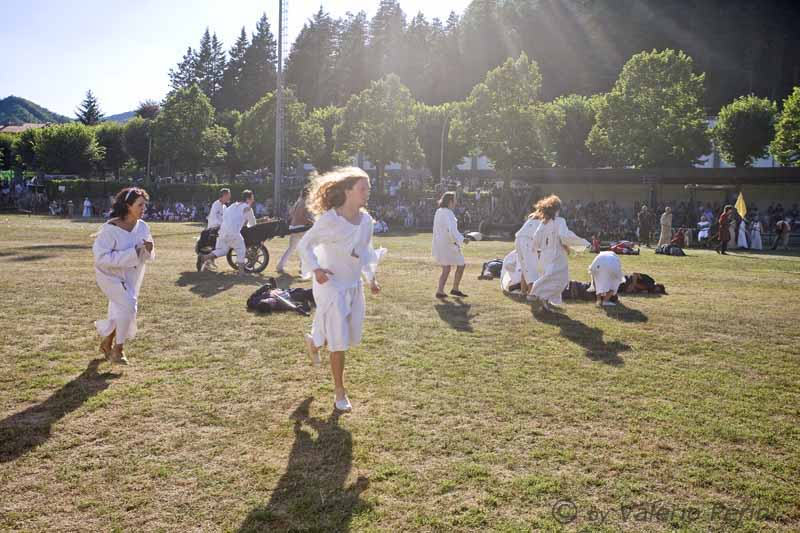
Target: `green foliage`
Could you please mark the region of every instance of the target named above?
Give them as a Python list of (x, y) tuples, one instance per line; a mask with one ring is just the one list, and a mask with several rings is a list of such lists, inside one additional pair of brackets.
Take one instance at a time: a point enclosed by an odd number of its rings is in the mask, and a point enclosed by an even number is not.
[(334, 93), (329, 86), (334, 75), (335, 45), (336, 30), (333, 19), (320, 7), (317, 13), (305, 23), (294, 43), (287, 62), (286, 71), (286, 81), (293, 89), (298, 99), (312, 109), (327, 105), (333, 102)]
[(561, 114), (563, 118), (562, 126), (556, 130), (553, 140), (557, 166), (568, 168), (589, 168), (595, 165), (596, 159), (585, 145), (590, 132), (596, 121), (596, 103), (597, 97), (588, 97), (574, 94), (557, 98), (549, 104), (555, 113)]
[(337, 126), (342, 123), (343, 109), (333, 106), (328, 106), (314, 109), (309, 116), (309, 121), (322, 131), (323, 137), (323, 142), (314, 146), (310, 154), (312, 163), (319, 173), (326, 172), (337, 166), (342, 166), (348, 163), (348, 158), (346, 154), (338, 150), (338, 145), (336, 141), (335, 132)]
[(770, 147), (770, 151), (779, 163), (786, 165), (797, 166), (800, 161), (800, 87), (795, 87), (791, 95), (787, 97), (783, 104), (783, 108), (777, 121), (775, 137)]
[(393, 74), (371, 84), (369, 88), (350, 98), (344, 110), (342, 124), (336, 128), (336, 135), (345, 151), (349, 153), (363, 153), (378, 169), (377, 191), (381, 191), (381, 182), (384, 166), (392, 162), (415, 163), (422, 159), (422, 153), (417, 138), (417, 126), (414, 114), (414, 101), (409, 91), (400, 81), (399, 77)]
[(9, 170), (15, 167), (16, 150), (15, 146), (17, 141), (16, 137), (9, 134), (0, 133), (0, 170)]
[(117, 178), (119, 178), (119, 170), (129, 158), (125, 148), (125, 127), (121, 124), (114, 122), (105, 122), (95, 127), (94, 131), (98, 144), (103, 148), (104, 152), (103, 158), (100, 164), (102, 170), (114, 173)]
[(509, 58), (504, 64), (488, 73), (484, 82), (477, 85), (473, 90), (463, 109), (461, 117), (466, 137), (473, 140), (475, 146), (493, 162), (496, 169), (507, 177), (513, 169), (551, 166), (553, 157), (550, 136), (558, 121), (558, 116), (549, 108), (539, 101), (538, 96), (541, 84), (541, 76), (535, 62), (529, 60), (523, 52), (516, 60)]
[(219, 125), (215, 125), (205, 129), (202, 133), (200, 146), (204, 165), (213, 168), (219, 168), (223, 166), (227, 157), (227, 153), (226, 149), (231, 143), (231, 136), (229, 132), (225, 127)]
[(154, 149), (158, 153), (159, 160), (167, 165), (168, 171), (183, 170), (196, 173), (204, 165), (203, 139), (205, 130), (214, 125), (214, 111), (209, 99), (195, 84), (189, 88), (176, 91), (169, 96), (153, 125)]
[(239, 86), (239, 92), (240, 100), (235, 108), (241, 111), (249, 109), (257, 103), (269, 92), (273, 92), (277, 86), (276, 79), (277, 44), (271, 31), (269, 21), (264, 13), (256, 24), (256, 31), (253, 35), (250, 43), (245, 51)]
[(768, 147), (775, 134), (775, 119), (777, 112), (775, 104), (767, 99), (750, 95), (740, 97), (722, 108), (719, 114), (717, 122), (711, 133), (715, 143), (723, 158), (738, 167), (746, 167), (751, 165), (754, 160), (765, 157), (768, 152)]
[[(456, 104), (444, 104), (437, 106), (430, 106), (419, 102), (415, 107), (414, 113), (417, 120), (417, 132), (420, 145), (424, 154), (426, 166), (430, 169), (435, 181), (439, 181), (441, 166), (446, 171), (459, 164), (468, 153), (467, 147), (460, 137), (451, 135), (451, 123), (458, 113), (458, 108)], [(444, 134), (445, 144), (444, 161), (442, 166), (442, 142)]]
[(24, 131), (19, 137), (16, 150), (16, 163), (25, 170), (30, 171), (39, 170), (39, 161), (36, 154), (36, 149), (37, 145), (41, 144), (43, 129), (37, 128), (33, 128)]
[(69, 118), (52, 112), (28, 100), (12, 95), (0, 100), (0, 124), (46, 123), (65, 123), (70, 121)]
[(84, 99), (76, 112), (76, 118), (81, 123), (88, 126), (92, 126), (100, 123), (104, 116), (100, 109), (98, 99), (93, 94), (91, 90), (88, 90)]
[(159, 103), (153, 100), (149, 99), (142, 102), (140, 102), (137, 108), (134, 112), (135, 117), (151, 120), (156, 118), (160, 111), (161, 107)]
[(704, 75), (693, 73), (693, 60), (681, 51), (665, 50), (661, 52), (654, 51), (635, 54), (625, 65), (612, 90), (598, 100), (597, 121), (591, 131), (587, 144), (592, 153), (613, 166), (654, 167), (689, 167), (711, 150), (702, 104), (704, 92)]
[(147, 163), (149, 138), (153, 122), (136, 116), (125, 124), (123, 138), (125, 151), (133, 160), (138, 168), (142, 169), (146, 168)]
[(91, 174), (104, 157), (104, 149), (99, 145), (93, 128), (79, 123), (70, 123), (51, 126), (41, 129), (41, 139), (35, 145), (35, 154), (39, 169), (51, 173), (77, 174), (82, 175)]
[[(268, 168), (274, 170), (275, 158), (275, 96), (269, 92), (255, 106), (243, 114), (237, 129), (235, 144), (238, 156), (246, 167), (254, 169), (259, 168)], [(285, 95), (285, 121), (288, 162), (307, 159), (309, 153), (313, 153), (315, 149), (323, 143), (323, 132), (318, 126), (306, 120), (304, 104), (297, 102), (292, 92), (288, 90)]]

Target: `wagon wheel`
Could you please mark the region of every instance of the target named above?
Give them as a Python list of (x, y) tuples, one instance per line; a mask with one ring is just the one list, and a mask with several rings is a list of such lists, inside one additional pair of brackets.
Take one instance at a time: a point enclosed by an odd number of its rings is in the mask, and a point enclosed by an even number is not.
[[(269, 253), (267, 249), (263, 244), (253, 246), (249, 247), (248, 246), (246, 254), (245, 271), (252, 273), (259, 273), (265, 270), (269, 262)], [(238, 269), (237, 259), (235, 251), (232, 248), (227, 255), (227, 260), (230, 266), (235, 269)]]

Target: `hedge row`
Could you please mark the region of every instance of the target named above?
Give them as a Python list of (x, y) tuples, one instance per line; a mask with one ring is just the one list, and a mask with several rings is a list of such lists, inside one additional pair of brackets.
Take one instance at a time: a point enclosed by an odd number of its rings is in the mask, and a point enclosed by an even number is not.
[[(244, 189), (251, 189), (255, 194), (257, 199), (261, 200), (272, 197), (273, 191), (272, 185), (212, 184), (195, 184), (171, 183), (169, 184), (153, 184), (147, 189), (152, 201), (178, 201), (186, 203), (207, 203), (216, 199), (221, 188), (225, 187), (230, 188), (233, 198), (238, 199)], [(104, 181), (81, 179), (61, 179), (46, 182), (46, 191), (49, 199), (79, 201), (86, 197), (93, 198), (105, 198), (132, 184), (113, 181)], [(61, 185), (66, 190), (60, 191)]]

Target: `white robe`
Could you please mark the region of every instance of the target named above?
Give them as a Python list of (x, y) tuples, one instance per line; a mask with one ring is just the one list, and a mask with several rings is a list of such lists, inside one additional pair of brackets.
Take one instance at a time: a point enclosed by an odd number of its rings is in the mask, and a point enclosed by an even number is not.
[(435, 260), (442, 266), (462, 266), (466, 263), (460, 247), (464, 244), (464, 237), (458, 230), (457, 221), (454, 213), (448, 208), (441, 207), (437, 209), (434, 216), (433, 229), (432, 254)]
[(660, 227), (661, 225), (660, 237), (657, 246), (661, 246), (665, 244), (670, 244), (672, 236), (672, 213), (663, 213), (660, 219)]
[(732, 220), (729, 226), (729, 233), (730, 237), (728, 243), (728, 249), (737, 249), (738, 245), (735, 227), (735, 222), (736, 221)]
[[(137, 330), (136, 316), (138, 311), (138, 297), (145, 270), (145, 263), (155, 259), (155, 249), (149, 253), (142, 245), (143, 241), (153, 241), (148, 224), (140, 219), (130, 232), (112, 224), (107, 223), (103, 225), (96, 237), (93, 247), (95, 274), (98, 285), (109, 300), (107, 318), (94, 323), (100, 336), (105, 337), (116, 330), (116, 343), (121, 344), (135, 337)], [(137, 255), (137, 245), (142, 247)]]
[(83, 204), (83, 211), (82, 216), (85, 217), (91, 217), (93, 213), (92, 212), (92, 204), (90, 200), (86, 199)]
[(752, 226), (751, 233), (751, 249), (756, 250), (762, 250), (763, 248), (761, 234), (761, 222), (755, 221)]
[(515, 247), (517, 254), (517, 260), (520, 269), (525, 278), (526, 282), (531, 285), (538, 279), (541, 273), (539, 267), (539, 251), (533, 247), (533, 238), (536, 231), (542, 223), (539, 219), (529, 218), (515, 236)]
[(620, 258), (614, 252), (606, 251), (598, 254), (589, 267), (588, 271), (591, 277), (591, 284), (588, 290), (599, 294), (603, 294), (610, 291), (616, 295), (620, 285), (625, 281)]
[(506, 255), (504, 259), (501, 274), (501, 289), (505, 292), (510, 292), (510, 287), (520, 283), (522, 278), (522, 271), (518, 257), (518, 252), (515, 249)]
[[(332, 209), (320, 216), (299, 242), (298, 247), (304, 279), (313, 279), (313, 290), (316, 306), (311, 333), (314, 343), (318, 348), (327, 345), (329, 351), (344, 351), (360, 343), (365, 313), (365, 301), (362, 276), (370, 282), (374, 279), (379, 261), (387, 251), (383, 248), (374, 251), (372, 241), (374, 221), (368, 213), (362, 213), (360, 225), (354, 225)], [(324, 285), (317, 282), (314, 271), (319, 268), (330, 270), (329, 280)]]
[(543, 273), (534, 284), (531, 294), (542, 300), (558, 305), (562, 303), (562, 293), (569, 283), (568, 258), (563, 246), (566, 246), (576, 251), (584, 251), (591, 243), (577, 236), (567, 228), (566, 222), (561, 216), (542, 223), (534, 234), (533, 247), (540, 250), (539, 264)]
[(737, 243), (739, 248), (747, 249), (748, 247), (746, 224), (747, 223), (743, 220), (739, 223), (738, 239)]
[(220, 227), (223, 221), (223, 216), (226, 206), (218, 198), (212, 205), (209, 212), (208, 218), (208, 223), (207, 228)]

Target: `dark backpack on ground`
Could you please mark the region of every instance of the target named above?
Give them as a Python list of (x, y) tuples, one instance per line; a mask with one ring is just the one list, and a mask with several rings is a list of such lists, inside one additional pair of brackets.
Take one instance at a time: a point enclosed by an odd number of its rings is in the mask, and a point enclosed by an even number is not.
[[(283, 311), (290, 310), (282, 301), (271, 296), (271, 292), (278, 288), (276, 280), (269, 276), (266, 283), (254, 292), (248, 299), (246, 305), (248, 310), (264, 313), (270, 313), (274, 311)], [(315, 305), (312, 289), (296, 288), (291, 288), (284, 291), (288, 296), (289, 300), (307, 313), (311, 311), (311, 307)]]
[(483, 280), (489, 279), (488, 280), (501, 277), (503, 264), (503, 259), (494, 259), (484, 263), (481, 271), (481, 275), (477, 278)]

